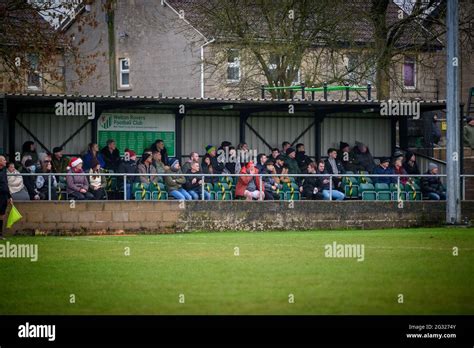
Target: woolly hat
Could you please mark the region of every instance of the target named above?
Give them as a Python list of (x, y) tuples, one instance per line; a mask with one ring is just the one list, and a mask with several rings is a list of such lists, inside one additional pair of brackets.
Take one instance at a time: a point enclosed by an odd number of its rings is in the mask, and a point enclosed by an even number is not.
[(132, 157), (136, 156), (136, 152), (132, 150), (128, 149), (126, 149), (125, 152), (126, 156), (128, 153), (128, 158), (132, 158)]
[(178, 162), (179, 165), (179, 160), (177, 159), (173, 159), (169, 161), (169, 165), (170, 167), (174, 167)]
[(434, 169), (439, 167), (437, 166), (439, 165), (435, 165), (437, 164), (431, 162), (430, 164), (429, 162), (428, 168), (430, 172)]
[(286, 150), (286, 154), (288, 155), (291, 154), (291, 153), (296, 151), (294, 148), (290, 147)]
[(216, 150), (216, 147), (212, 145), (208, 145), (207, 147), (206, 145), (206, 149), (205, 147), (207, 153), (209, 154), (213, 151)]
[(83, 163), (82, 159), (77, 157), (73, 157), (70, 162), (69, 165), (69, 166), (73, 168), (82, 163)]
[(341, 150), (346, 147), (350, 147), (350, 145), (348, 143), (344, 142), (341, 141), (339, 145), (341, 146), (339, 146), (340, 150)]

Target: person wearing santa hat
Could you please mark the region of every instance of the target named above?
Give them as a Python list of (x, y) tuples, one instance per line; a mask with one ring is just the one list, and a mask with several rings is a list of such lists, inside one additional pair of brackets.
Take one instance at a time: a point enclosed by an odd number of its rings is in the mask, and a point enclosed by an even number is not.
[[(80, 200), (93, 200), (94, 196), (89, 190), (89, 184), (86, 175), (67, 175), (66, 179), (67, 185), (67, 193), (70, 198)], [(72, 157), (70, 164), (70, 169), (68, 170), (68, 174), (76, 174), (85, 173), (82, 169), (83, 163), (82, 159), (77, 157)]]
[(243, 176), (239, 177), (236, 187), (236, 197), (246, 198), (246, 200), (259, 199), (264, 197), (264, 189), (262, 186), (262, 192), (260, 192), (260, 182), (259, 178), (257, 174), (259, 173), (253, 162), (254, 161), (249, 161), (246, 166), (242, 168), (240, 174), (254, 174), (251, 176)]

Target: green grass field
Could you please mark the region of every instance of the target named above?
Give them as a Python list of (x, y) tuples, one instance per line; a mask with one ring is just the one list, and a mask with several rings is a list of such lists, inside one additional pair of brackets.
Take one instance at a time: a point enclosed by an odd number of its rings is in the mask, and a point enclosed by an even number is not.
[[(39, 257), (37, 263), (26, 259), (0, 258), (0, 314), (356, 314), (474, 314), (474, 229), (455, 228), (360, 231), (267, 232), (244, 233), (238, 232), (155, 235), (64, 237), (14, 237), (7, 239), (11, 243), (38, 243)], [(324, 245), (334, 243), (364, 244), (366, 257), (361, 263), (352, 258), (326, 258)], [(453, 256), (453, 247), (459, 248), (459, 256)], [(179, 294), (184, 294), (185, 303), (179, 303)], [(403, 294), (404, 303), (398, 303), (398, 294)], [(75, 303), (70, 303), (70, 294), (75, 294)], [(289, 303), (289, 294), (294, 294), (294, 303)], [(239, 256), (235, 256), (235, 247), (239, 247)], [(126, 248), (130, 248), (130, 256), (125, 255)]]

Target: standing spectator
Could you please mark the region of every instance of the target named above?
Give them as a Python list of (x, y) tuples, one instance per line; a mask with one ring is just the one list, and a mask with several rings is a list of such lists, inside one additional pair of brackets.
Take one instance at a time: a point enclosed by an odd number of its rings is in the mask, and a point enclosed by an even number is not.
[(152, 144), (151, 149), (153, 151), (159, 151), (161, 154), (161, 158), (162, 162), (167, 164), (169, 161), (169, 157), (163, 140), (159, 139)]
[[(200, 176), (201, 172), (199, 171), (200, 167), (199, 163), (195, 161), (191, 163), (191, 168), (185, 173), (190, 174), (194, 174), (197, 176), (189, 176), (185, 177), (186, 182), (183, 187), (191, 196), (193, 200), (198, 200), (202, 198), (202, 176)], [(210, 193), (204, 190), (204, 200), (210, 200)]]
[(295, 158), (297, 162), (300, 172), (306, 171), (307, 169), (308, 164), (312, 162), (310, 158), (310, 157), (305, 154), (305, 148), (304, 144), (300, 143), (299, 142), (296, 146), (296, 154)]
[[(41, 200), (49, 200), (49, 192), (51, 192), (51, 200), (57, 200), (58, 198), (57, 190), (58, 184), (54, 175), (52, 175), (50, 180), (48, 175), (41, 175), (36, 177), (36, 187)], [(41, 168), (40, 172), (44, 174), (48, 174), (52, 173), (52, 164), (50, 160), (44, 160)], [(51, 182), (51, 188), (49, 183)]]
[(438, 146), (438, 144), (441, 139), (441, 131), (438, 125), (438, 117), (436, 114), (433, 116), (432, 125), (432, 134), (431, 132), (432, 141), (433, 145)]
[[(373, 170), (373, 174), (385, 175), (394, 174), (394, 169), (388, 165), (391, 163), (389, 158), (385, 158), (381, 159), (380, 164)], [(393, 177), (374, 177), (372, 178), (374, 183), (384, 183), (390, 185), (391, 183), (395, 183), (397, 182), (395, 178)]]
[(117, 172), (118, 171), (118, 167), (120, 163), (120, 153), (116, 146), (115, 140), (111, 139), (107, 140), (106, 146), (100, 151), (102, 155), (105, 162), (105, 166), (103, 168), (108, 170), (109, 171)]
[(472, 149), (474, 149), (474, 118), (471, 117), (467, 117), (466, 120), (467, 122), (463, 129), (463, 134), (464, 144)]
[[(322, 193), (324, 201), (325, 200), (329, 200), (330, 198), (330, 178), (329, 176), (325, 177), (320, 176), (322, 177), (318, 177), (318, 191)], [(332, 191), (332, 199), (337, 200), (343, 200), (345, 197), (344, 193), (343, 193), (339, 191), (335, 188), (333, 188)], [(328, 174), (328, 173), (325, 168), (325, 164), (324, 160), (320, 160), (318, 163), (318, 168), (316, 172), (316, 174)]]
[[(93, 200), (94, 198), (93, 194), (89, 192), (89, 184), (86, 175), (69, 175), (66, 177), (67, 187), (67, 192), (69, 197), (78, 200)], [(70, 164), (70, 169), (68, 174), (85, 174), (82, 168), (83, 162), (81, 158), (72, 157)]]
[(363, 143), (357, 141), (355, 146), (352, 151), (354, 160), (353, 161), (354, 165), (356, 166), (358, 170), (362, 171), (366, 171), (372, 173), (376, 165), (368, 147)]
[(301, 173), (300, 169), (296, 160), (296, 152), (294, 148), (289, 147), (286, 151), (287, 157), (285, 161), (285, 163), (288, 167), (289, 174), (299, 174)]
[[(40, 197), (37, 190), (36, 185), (36, 176), (30, 175), (25, 175), (23, 178), (24, 184), (27, 189), (28, 193), (30, 197), (30, 200), (40, 200)], [(25, 163), (25, 164), (21, 173), (25, 174), (34, 173), (37, 171), (37, 167), (31, 159), (28, 159)]]
[(257, 163), (255, 166), (261, 174), (262, 173), (266, 170), (266, 163), (268, 158), (267, 157), (264, 153), (259, 153), (257, 157)]
[(3, 222), (5, 218), (5, 215), (8, 204), (12, 204), (13, 200), (10, 192), (8, 184), (8, 180), (6, 170), (6, 158), (0, 155), (0, 240), (4, 240), (3, 233)]
[[(319, 190), (320, 182), (319, 178), (315, 176), (305, 176), (303, 183), (303, 189), (302, 194), (306, 199), (315, 200), (319, 200), (323, 199), (323, 193)], [(307, 169), (304, 173), (311, 174), (316, 174), (316, 163), (312, 162), (308, 164)]]
[(235, 148), (236, 147), (230, 146), (229, 149), (228, 153), (229, 157), (226, 160), (224, 166), (225, 166), (224, 171), (224, 173), (229, 174), (237, 174), (240, 172), (241, 168), (240, 161), (237, 157), (237, 152)]
[[(210, 159), (210, 163), (213, 168), (213, 172), (216, 174), (222, 174), (222, 173), (224, 169), (224, 163), (220, 162), (218, 162), (216, 155), (216, 147), (212, 145), (208, 145), (207, 147), (206, 145), (206, 153)], [(204, 162), (204, 157), (203, 160)]]
[(165, 176), (165, 182), (168, 189), (168, 193), (176, 199), (179, 200), (192, 200), (192, 196), (182, 187), (186, 182), (186, 178), (180, 174), (182, 173), (179, 162), (177, 159), (172, 162), (169, 167), (165, 173), (172, 173), (176, 175), (170, 176)]
[(258, 169), (253, 165), (255, 164), (251, 161), (247, 163), (246, 167), (242, 167), (241, 174), (253, 174), (250, 176), (243, 176), (239, 177), (236, 187), (236, 197), (244, 197), (248, 200), (257, 199), (257, 200), (262, 198), (260, 191), (260, 181), (258, 178)]
[(157, 172), (155, 166), (153, 166), (152, 161), (153, 161), (152, 154), (148, 152), (144, 152), (142, 156), (141, 161), (138, 165), (138, 172), (141, 174), (148, 174), (140, 176), (140, 182), (144, 184), (157, 183), (158, 183), (158, 176), (152, 174), (157, 174)]
[(199, 154), (196, 152), (194, 151), (190, 153), (189, 160), (188, 160), (183, 164), (182, 169), (183, 173), (187, 173), (191, 168), (193, 162), (194, 163), (195, 162), (199, 164)]
[(87, 171), (91, 168), (91, 162), (93, 159), (97, 159), (97, 160), (103, 169), (104, 169), (106, 164), (102, 154), (99, 151), (99, 147), (97, 143), (90, 143), (88, 146), (88, 150), (86, 154), (83, 157), (83, 168), (86, 172)]
[(414, 175), (419, 175), (420, 171), (416, 162), (416, 157), (414, 153), (410, 151), (407, 151), (405, 155), (405, 162), (403, 163), (403, 167), (405, 170), (407, 174)]
[(104, 173), (100, 165), (96, 158), (91, 161), (91, 167), (89, 171), (90, 176), (89, 177), (89, 192), (93, 194), (95, 200), (102, 200), (106, 199), (106, 194), (105, 189), (106, 185), (106, 177), (102, 175), (93, 175), (96, 174), (100, 174)]
[[(120, 163), (118, 171), (119, 173), (128, 174), (138, 174), (138, 167), (136, 159), (137, 159), (136, 153), (132, 150), (126, 148), (125, 153), (124, 160)], [(127, 176), (126, 181), (126, 190), (127, 200), (131, 200), (131, 191), (133, 184), (140, 181), (139, 176)], [(119, 187), (123, 188), (123, 180), (119, 180)]]
[[(424, 196), (431, 200), (446, 200), (446, 194), (443, 186), (439, 177), (435, 176), (430, 177), (421, 177), (421, 189), (423, 196)], [(429, 163), (428, 170), (426, 173), (428, 175), (438, 175), (438, 166), (434, 163)]]
[(52, 161), (52, 171), (55, 173), (66, 173), (69, 162), (69, 158), (63, 156), (63, 148), (61, 147), (56, 147), (54, 148), (53, 149), (53, 154), (51, 159)]
[(278, 148), (272, 148), (271, 153), (268, 157), (275, 163), (276, 163), (276, 160), (280, 154), (280, 152)]
[(21, 156), (22, 158), (26, 156), (31, 156), (31, 159), (36, 166), (39, 166), (39, 159), (36, 148), (36, 144), (32, 141), (27, 141), (23, 144)]
[(11, 195), (14, 200), (30, 200), (30, 198), (23, 181), (23, 177), (21, 175), (17, 175), (21, 173), (15, 168), (14, 162), (8, 162), (7, 165), (7, 172), (10, 174), (17, 174), (15, 175), (10, 175), (6, 178), (8, 178), (8, 185)]
[[(394, 164), (394, 173), (397, 175), (407, 175), (407, 173), (402, 164), (402, 159), (399, 157), (395, 159)], [(408, 179), (408, 177), (406, 176), (404, 177), (400, 177), (400, 183), (404, 185), (407, 183)]]
[(287, 152), (286, 154), (287, 149), (291, 147), (291, 145), (288, 141), (284, 141), (283, 143), (282, 141), (282, 151), (281, 149), (280, 153), (284, 158), (284, 160), (286, 160)]
[(341, 162), (343, 166), (345, 171), (351, 171), (356, 172), (357, 170), (356, 166), (354, 164), (354, 155), (350, 148), (349, 144), (341, 141), (339, 147), (340, 148), (338, 152), (337, 159)]
[[(337, 150), (334, 148), (329, 148), (327, 152), (328, 156), (328, 158), (325, 162), (325, 167), (328, 173), (331, 174), (337, 175), (341, 174), (345, 174), (345, 170), (343, 164), (338, 160), (337, 155)], [(342, 181), (342, 176), (334, 176), (333, 179), (334, 188), (341, 189)]]

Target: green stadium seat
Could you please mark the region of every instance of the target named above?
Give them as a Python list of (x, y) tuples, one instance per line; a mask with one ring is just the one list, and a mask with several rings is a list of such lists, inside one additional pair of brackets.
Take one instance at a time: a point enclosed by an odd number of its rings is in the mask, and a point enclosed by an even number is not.
[(359, 186), (361, 196), (362, 200), (376, 200), (377, 198), (377, 192), (376, 192), (374, 187), (373, 184), (367, 183), (361, 183)]
[(132, 194), (136, 201), (137, 200), (150, 200), (152, 195), (151, 194), (149, 190), (149, 186), (148, 184), (138, 183), (134, 183), (132, 187)]
[(152, 183), (149, 185), (149, 189), (151, 193), (151, 196), (152, 200), (167, 200), (168, 198), (168, 193), (166, 187), (162, 182), (157, 182), (159, 183)]
[(227, 183), (223, 182), (218, 182), (214, 184), (215, 199), (218, 200), (231, 200), (233, 199), (233, 195), (232, 191)]
[(413, 201), (418, 200), (422, 200), (422, 193), (420, 187), (414, 181), (413, 183), (407, 182), (406, 186), (405, 184), (406, 200)]
[(344, 192), (346, 196), (346, 198), (358, 198), (359, 196), (359, 183), (356, 177), (344, 177), (343, 182)]
[(384, 183), (376, 183), (375, 186), (375, 190), (377, 194), (377, 200), (389, 201), (392, 200), (392, 193), (388, 184)]

